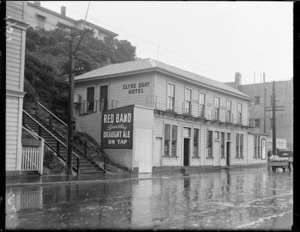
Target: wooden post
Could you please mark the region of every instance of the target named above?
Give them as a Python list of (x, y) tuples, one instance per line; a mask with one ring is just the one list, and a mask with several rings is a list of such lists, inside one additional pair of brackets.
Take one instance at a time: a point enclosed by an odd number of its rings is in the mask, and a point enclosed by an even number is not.
[(273, 128), (272, 141), (273, 155), (276, 155), (277, 154), (276, 147), (276, 124), (275, 107), (276, 106), (275, 99), (276, 99), (275, 96), (275, 81), (273, 81), (273, 87), (272, 104), (272, 119), (273, 117), (272, 124)]

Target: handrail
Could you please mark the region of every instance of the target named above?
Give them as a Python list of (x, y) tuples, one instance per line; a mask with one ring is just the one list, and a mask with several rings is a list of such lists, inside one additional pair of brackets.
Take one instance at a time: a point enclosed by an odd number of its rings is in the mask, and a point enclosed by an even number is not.
[(32, 136), (33, 136), (38, 139), (44, 139), (41, 137), (35, 132), (30, 128), (31, 129), (27, 129), (30, 127), (27, 128), (23, 126), (21, 127), (26, 130), (28, 132), (32, 134)]
[(59, 121), (65, 126), (68, 128), (68, 125), (60, 119), (54, 114), (44, 106), (40, 103), (39, 102), (35, 102), (39, 105), (46, 111), (54, 117)]
[[(37, 121), (29, 114), (25, 111), (23, 109), (23, 113), (24, 113), (28, 116), (35, 122), (40, 126), (48, 133), (53, 137), (62, 145), (66, 148), (68, 147), (55, 136), (50, 132), (42, 125)], [(72, 152), (79, 160), (80, 158), (76, 153)]]

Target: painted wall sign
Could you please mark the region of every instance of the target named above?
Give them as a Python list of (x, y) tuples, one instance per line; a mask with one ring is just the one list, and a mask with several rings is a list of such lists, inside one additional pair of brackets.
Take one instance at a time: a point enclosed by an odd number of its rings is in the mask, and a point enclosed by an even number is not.
[(146, 88), (150, 86), (150, 82), (140, 82), (138, 83), (132, 83), (123, 85), (123, 90), (127, 90), (128, 92), (128, 94), (140, 94), (144, 93), (144, 88)]
[(103, 149), (132, 149), (133, 123), (133, 104), (132, 106), (128, 106), (115, 109), (103, 112), (102, 119), (102, 132), (101, 143)]

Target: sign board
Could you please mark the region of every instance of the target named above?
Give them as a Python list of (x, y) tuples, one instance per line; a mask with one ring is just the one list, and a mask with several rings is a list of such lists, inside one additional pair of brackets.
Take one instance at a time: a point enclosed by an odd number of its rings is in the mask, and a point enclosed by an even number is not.
[[(287, 147), (287, 143), (286, 139), (278, 138), (276, 138), (276, 148), (279, 149), (286, 149)], [(268, 146), (268, 150), (272, 150), (272, 138), (267, 138)]]
[(123, 107), (103, 112), (102, 116), (101, 143), (103, 149), (132, 149), (133, 131), (133, 105), (129, 106)]

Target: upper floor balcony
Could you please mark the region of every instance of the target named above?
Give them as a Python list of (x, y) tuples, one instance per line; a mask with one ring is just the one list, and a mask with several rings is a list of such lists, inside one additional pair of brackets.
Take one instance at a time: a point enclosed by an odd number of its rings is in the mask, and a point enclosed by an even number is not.
[(106, 99), (101, 102), (99, 100), (95, 100), (91, 101), (85, 100), (80, 103), (75, 105), (75, 111), (79, 116), (108, 110), (121, 107), (132, 104), (153, 108), (160, 114), (166, 114), (170, 116), (179, 117), (198, 119), (205, 121), (217, 122), (222, 123), (243, 126), (251, 126), (250, 123), (244, 124), (242, 122), (243, 115), (219, 108), (206, 107), (193, 101), (191, 102), (186, 102), (174, 101), (174, 99), (168, 99), (161, 97), (157, 96), (149, 95), (143, 101), (137, 102), (131, 102), (127, 99), (111, 100), (109, 101)]

